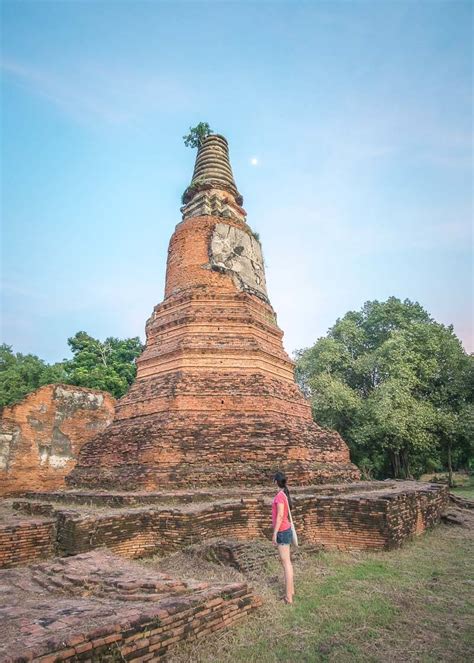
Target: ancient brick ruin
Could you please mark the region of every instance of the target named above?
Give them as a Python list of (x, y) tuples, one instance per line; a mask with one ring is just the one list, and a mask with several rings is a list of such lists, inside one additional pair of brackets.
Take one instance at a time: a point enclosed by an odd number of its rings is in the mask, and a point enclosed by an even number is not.
[(105, 392), (66, 385), (47, 385), (36, 390), (19, 403), (3, 408), (0, 420), (0, 495), (8, 495), (27, 490), (55, 490), (64, 486), (64, 478), (73, 469), (81, 447), (109, 425), (113, 419), (115, 400), (111, 395)]
[[(62, 555), (74, 555), (105, 546), (110, 550), (128, 558), (141, 558), (160, 553), (170, 553), (196, 543), (219, 537), (250, 541), (271, 539), (271, 522), (268, 516), (272, 499), (267, 493), (255, 491), (251, 493), (218, 492), (205, 496), (194, 493), (149, 494), (141, 504), (141, 494), (135, 494), (133, 503), (110, 501), (108, 508), (104, 504), (105, 495), (88, 495), (88, 501), (73, 504), (74, 495), (56, 494), (51, 496), (30, 494), (12, 503), (19, 522), (26, 526), (28, 518), (32, 518), (36, 528), (41, 519), (57, 525), (54, 533), (56, 552)], [(294, 518), (302, 544), (316, 544), (327, 549), (391, 549), (400, 546), (409, 536), (419, 534), (435, 524), (447, 499), (446, 487), (411, 482), (356, 482), (351, 484), (298, 488), (294, 491)]]
[(300, 484), (355, 480), (360, 476), (357, 468), (350, 463), (348, 447), (336, 432), (323, 429), (313, 422), (310, 407), (295, 383), (293, 365), (283, 348), (281, 331), (268, 298), (261, 245), (249, 226), (231, 171), (226, 140), (217, 134), (204, 139), (198, 153), (192, 182), (184, 194), (183, 219), (177, 226), (169, 245), (164, 301), (155, 308), (146, 326), (147, 341), (145, 350), (138, 360), (137, 378), (127, 395), (118, 402), (114, 423), (81, 451), (78, 463), (66, 481), (70, 486), (153, 490), (164, 486), (193, 485), (197, 487), (235, 482), (246, 484), (267, 483), (275, 469), (283, 469)]
[[(199, 150), (192, 182), (183, 195), (182, 219), (170, 240), (164, 301), (156, 307), (146, 325), (147, 345), (138, 362), (137, 380), (118, 403), (112, 424), (113, 399), (96, 401), (86, 391), (54, 385), (39, 391), (8, 412), (1, 442), (10, 483), (4, 492), (16, 495), (0, 503), (0, 600), (8, 608), (0, 630), (0, 657), (13, 662), (158, 660), (183, 639), (201, 638), (238, 621), (261, 604), (259, 596), (247, 579), (256, 577), (274, 551), (271, 545), (271, 475), (278, 468), (289, 474), (294, 502), (293, 514), (303, 551), (340, 550), (390, 550), (438, 523), (448, 500), (448, 490), (440, 485), (392, 481), (361, 481), (358, 469), (350, 462), (347, 446), (336, 432), (323, 429), (312, 421), (310, 407), (295, 383), (292, 364), (282, 345), (282, 335), (268, 297), (260, 242), (247, 224), (242, 198), (234, 184), (225, 138), (215, 135), (205, 138)], [(240, 582), (217, 583), (162, 574), (160, 564), (188, 554), (190, 570), (197, 556), (227, 565)], [(62, 482), (79, 453), (77, 464)]]
[(40, 661), (44, 663), (59, 661), (103, 661), (148, 660), (162, 658), (172, 646), (184, 638), (197, 639), (234, 624), (260, 605), (261, 600), (253, 595), (246, 583), (214, 584), (177, 580), (153, 570), (148, 570), (104, 552), (96, 552), (34, 565), (26, 569), (3, 571), (1, 575), (0, 600), (10, 608), (0, 627), (0, 660), (5, 661)]

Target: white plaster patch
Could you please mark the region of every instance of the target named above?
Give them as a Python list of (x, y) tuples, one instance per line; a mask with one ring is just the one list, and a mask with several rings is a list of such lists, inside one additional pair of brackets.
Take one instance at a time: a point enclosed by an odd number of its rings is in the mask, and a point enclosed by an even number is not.
[(267, 294), (263, 258), (260, 243), (250, 234), (238, 228), (220, 222), (215, 227), (211, 242), (210, 252), (211, 266), (231, 273), (237, 286), (241, 289), (253, 291), (262, 295), (267, 299)]
[(13, 439), (13, 433), (4, 433), (0, 435), (0, 470), (7, 471), (10, 457), (10, 451)]
[(39, 448), (39, 458), (40, 466), (48, 466), (57, 469), (65, 467), (69, 461), (73, 460), (72, 456), (68, 454), (56, 454), (49, 445), (40, 445)]
[(47, 465), (50, 454), (50, 449), (47, 447), (42, 446), (44, 447), (40, 447), (39, 451), (39, 455), (40, 465), (42, 466)]
[(13, 448), (16, 442), (20, 432), (18, 428), (14, 430), (2, 430), (0, 433), (0, 470), (4, 471), (8, 471), (10, 463), (13, 453)]
[(103, 394), (95, 394), (90, 392), (80, 391), (76, 391), (72, 389), (66, 389), (58, 385), (55, 389), (55, 397), (62, 399), (78, 408), (84, 407), (88, 409), (101, 407), (104, 401), (104, 397)]
[(54, 468), (62, 468), (67, 465), (67, 464), (71, 459), (70, 457), (51, 454), (48, 461), (49, 465)]

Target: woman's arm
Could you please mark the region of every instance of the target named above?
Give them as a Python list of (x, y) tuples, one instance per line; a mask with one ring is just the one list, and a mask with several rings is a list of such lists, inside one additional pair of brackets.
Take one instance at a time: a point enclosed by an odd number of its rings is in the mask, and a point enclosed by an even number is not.
[(283, 519), (284, 515), (284, 504), (282, 503), (278, 503), (277, 506), (277, 515), (274, 528), (272, 540), (273, 545), (277, 545), (277, 542), (276, 537)]

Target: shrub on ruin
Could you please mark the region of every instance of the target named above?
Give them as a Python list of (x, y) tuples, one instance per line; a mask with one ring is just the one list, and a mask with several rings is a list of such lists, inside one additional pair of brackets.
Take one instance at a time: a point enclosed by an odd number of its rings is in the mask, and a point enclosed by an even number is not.
[(183, 137), (183, 141), (187, 147), (197, 148), (201, 145), (203, 138), (213, 133), (208, 123), (206, 122), (200, 122), (194, 127), (190, 127), (190, 132)]

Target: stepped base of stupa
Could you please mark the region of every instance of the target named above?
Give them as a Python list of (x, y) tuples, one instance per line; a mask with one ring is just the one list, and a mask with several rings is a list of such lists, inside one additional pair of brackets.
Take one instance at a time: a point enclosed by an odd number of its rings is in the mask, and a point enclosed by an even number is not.
[(67, 479), (69, 487), (155, 490), (165, 488), (246, 485), (270, 485), (275, 471), (283, 468), (290, 480), (301, 485), (355, 480), (359, 478), (359, 471), (350, 461), (346, 446), (341, 447), (339, 434), (322, 429), (312, 422), (277, 414), (229, 413), (224, 417), (216, 413), (167, 412), (115, 422), (82, 453), (81, 461)]
[[(180, 246), (192, 229), (193, 251), (189, 266), (180, 261), (179, 267), (169, 268), (167, 282), (173, 285), (165, 300), (155, 308), (147, 324), (147, 346), (137, 362), (137, 378), (127, 394), (117, 402), (114, 422), (102, 433), (82, 448), (77, 465), (65, 481), (71, 487), (119, 488), (126, 490), (222, 485), (228, 481), (243, 484), (268, 484), (276, 470), (285, 470), (291, 482), (301, 484), (356, 481), (360, 476), (358, 468), (350, 462), (348, 447), (337, 432), (323, 429), (312, 420), (310, 405), (294, 381), (294, 367), (282, 346), (282, 333), (276, 325), (274, 311), (267, 302), (253, 294), (238, 290), (229, 275), (202, 269), (215, 223), (209, 216), (180, 223), (170, 244)], [(192, 290), (180, 291), (178, 278), (197, 279), (194, 272), (209, 284)], [(222, 291), (214, 292), (217, 283)]]

